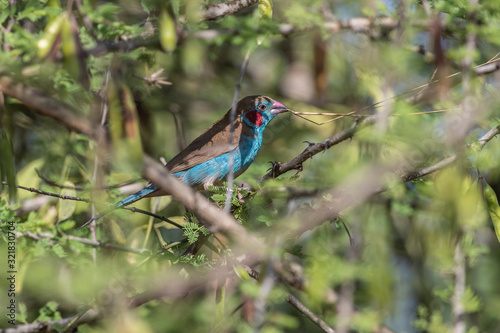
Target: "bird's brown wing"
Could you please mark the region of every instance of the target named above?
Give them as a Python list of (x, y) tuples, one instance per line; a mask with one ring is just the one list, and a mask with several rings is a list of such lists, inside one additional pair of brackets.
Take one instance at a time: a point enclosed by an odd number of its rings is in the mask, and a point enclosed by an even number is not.
[(169, 161), (166, 165), (170, 172), (174, 173), (187, 170), (197, 165), (205, 162), (211, 159), (234, 150), (238, 145), (242, 130), (242, 125), (241, 118), (237, 118), (235, 122), (233, 141), (231, 145), (229, 145), (230, 128), (229, 119), (229, 111), (225, 116), (215, 123), (177, 155)]

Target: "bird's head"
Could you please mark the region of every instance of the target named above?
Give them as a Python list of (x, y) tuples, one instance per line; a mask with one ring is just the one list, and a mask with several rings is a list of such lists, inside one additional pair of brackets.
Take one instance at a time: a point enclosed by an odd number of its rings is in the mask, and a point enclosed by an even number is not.
[(281, 103), (265, 96), (248, 96), (238, 101), (238, 113), (242, 118), (243, 122), (252, 128), (257, 129), (262, 129), (279, 113), (290, 111), (291, 110)]

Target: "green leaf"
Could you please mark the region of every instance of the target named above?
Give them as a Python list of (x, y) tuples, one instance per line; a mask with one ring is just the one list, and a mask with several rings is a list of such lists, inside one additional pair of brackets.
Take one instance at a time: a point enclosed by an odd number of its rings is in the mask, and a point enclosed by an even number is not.
[(83, 50), (79, 36), (77, 23), (74, 17), (67, 14), (61, 26), (61, 43), (65, 67), (73, 78), (81, 82), (86, 86), (88, 85), (88, 81), (87, 72), (85, 64)]
[(59, 244), (54, 244), (52, 247), (52, 251), (60, 258), (62, 258), (66, 256), (66, 253), (62, 246)]
[(160, 43), (163, 49), (167, 52), (171, 52), (176, 49), (177, 41), (177, 34), (174, 20), (170, 13), (167, 10), (163, 9), (160, 14), (160, 25), (159, 29), (160, 37)]
[(272, 19), (273, 13), (272, 5), (271, 0), (260, 0), (258, 5), (259, 17), (261, 19)]
[(248, 273), (242, 266), (238, 265), (233, 265), (233, 269), (236, 274), (240, 279), (248, 281), (252, 279), (251, 278)]
[(489, 184), (485, 180), (484, 185), (484, 196), (487, 206), (490, 217), (494, 226), (495, 231), (497, 238), (500, 243), (500, 208), (496, 194)]
[[(24, 186), (36, 188), (39, 187), (41, 180), (36, 171), (37, 169), (41, 169), (45, 162), (45, 158), (41, 158), (34, 160), (29, 163), (23, 168), (19, 171), (17, 177), (19, 184)], [(35, 193), (27, 191), (23, 191), (19, 193), (19, 198), (23, 200), (35, 196)]]
[[(58, 222), (62, 222), (62, 221), (66, 220), (72, 216), (74, 212), (76, 207), (77, 201), (73, 200), (66, 200), (60, 199), (58, 203)], [(65, 187), (72, 187), (70, 188), (63, 188), (60, 194), (63, 196), (72, 196), (72, 197), (76, 196), (76, 190), (72, 188), (75, 185), (71, 182), (67, 181), (63, 183)]]
[(37, 42), (38, 52), (39, 57), (43, 58), (47, 56), (56, 46), (57, 39), (61, 32), (62, 26), (67, 17), (67, 13), (62, 13), (62, 14), (53, 19), (48, 23), (42, 36)]

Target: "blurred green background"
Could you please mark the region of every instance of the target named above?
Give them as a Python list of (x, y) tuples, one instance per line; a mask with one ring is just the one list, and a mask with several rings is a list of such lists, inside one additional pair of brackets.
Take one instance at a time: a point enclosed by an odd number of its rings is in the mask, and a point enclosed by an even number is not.
[[(70, 131), (55, 120), (41, 115), (4, 91), (0, 103), (2, 139), (0, 152), (3, 186), (0, 202), (2, 276), (7, 276), (8, 222), (16, 222), (16, 293), (17, 325), (68, 318), (98, 304), (103, 318), (78, 327), (78, 332), (212, 332), (319, 332), (323, 330), (285, 300), (291, 293), (338, 332), (498, 332), (500, 249), (493, 223), (500, 225), (499, 206), (486, 195), (484, 188), (500, 189), (500, 145), (496, 137), (479, 150), (476, 140), (499, 125), (499, 74), (476, 75), (475, 66), (496, 60), (499, 50), (500, 7), (498, 1), (400, 1), (260, 0), (234, 13), (206, 21), (207, 8), (220, 1), (86, 1), (0, 1), (0, 79), (4, 76), (71, 106), (78, 116), (90, 120), (97, 129), (105, 112), (106, 139), (99, 142)], [(264, 282), (270, 271), (267, 261), (254, 267), (264, 277), (257, 281), (233, 274), (233, 252), (213, 253), (214, 236), (195, 256), (185, 256), (186, 250), (204, 231), (182, 206), (169, 198), (140, 200), (135, 206), (150, 211), (155, 210), (185, 227), (181, 229), (123, 209), (102, 220), (93, 237), (89, 229), (75, 229), (94, 215), (90, 204), (59, 199), (15, 188), (15, 184), (59, 194), (95, 199), (98, 211), (145, 185), (145, 180), (128, 188), (96, 189), (140, 178), (143, 152), (167, 161), (229, 110), (246, 54), (250, 61), (243, 75), (239, 96), (266, 95), (298, 112), (347, 114), (354, 111), (356, 116), (302, 115), (316, 124), (290, 113), (277, 116), (265, 131), (261, 150), (252, 166), (236, 180), (251, 185), (252, 191), (243, 201), (233, 200), (232, 213), (245, 227), (275, 249), (283, 271), (303, 281), (300, 288), (276, 279), (269, 291)], [(287, 226), (298, 212), (313, 210), (323, 201), (339, 202), (321, 191), (345, 185), (345, 180), (360, 172), (375, 170), (375, 165), (387, 166), (387, 173), (370, 175), (383, 181), (386, 190), (299, 236), (287, 234)], [(298, 155), (310, 144), (323, 141), (374, 113), (382, 119), (356, 133), (353, 137), (305, 161), (299, 174), (291, 172), (259, 184), (273, 161), (286, 162)], [(128, 308), (126, 299), (162, 286), (167, 280), (171, 288), (180, 290), (223, 267), (229, 272), (224, 298), (217, 298), (222, 289), (211, 280), (183, 295), (158, 298), (141, 306)], [(399, 176), (437, 163), (456, 153), (457, 163), (406, 183), (397, 180)], [(206, 195), (221, 207), (226, 192), (220, 188)], [(263, 312), (248, 316), (248, 308), (264, 298)], [(10, 298), (2, 292), (0, 302), (5, 310)], [(13, 328), (2, 314), (0, 328)], [(140, 129), (140, 133), (120, 132), (116, 128)], [(91, 246), (87, 240), (115, 245)], [(1, 290), (7, 290), (6, 278), (1, 278)], [(467, 125), (462, 137), (460, 124)]]

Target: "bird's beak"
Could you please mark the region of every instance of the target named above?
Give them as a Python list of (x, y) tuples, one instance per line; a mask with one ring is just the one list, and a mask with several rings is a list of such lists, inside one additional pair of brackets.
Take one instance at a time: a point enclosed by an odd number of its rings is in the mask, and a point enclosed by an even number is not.
[(276, 114), (290, 111), (290, 109), (281, 103), (277, 101), (274, 101), (271, 112), (271, 114)]

